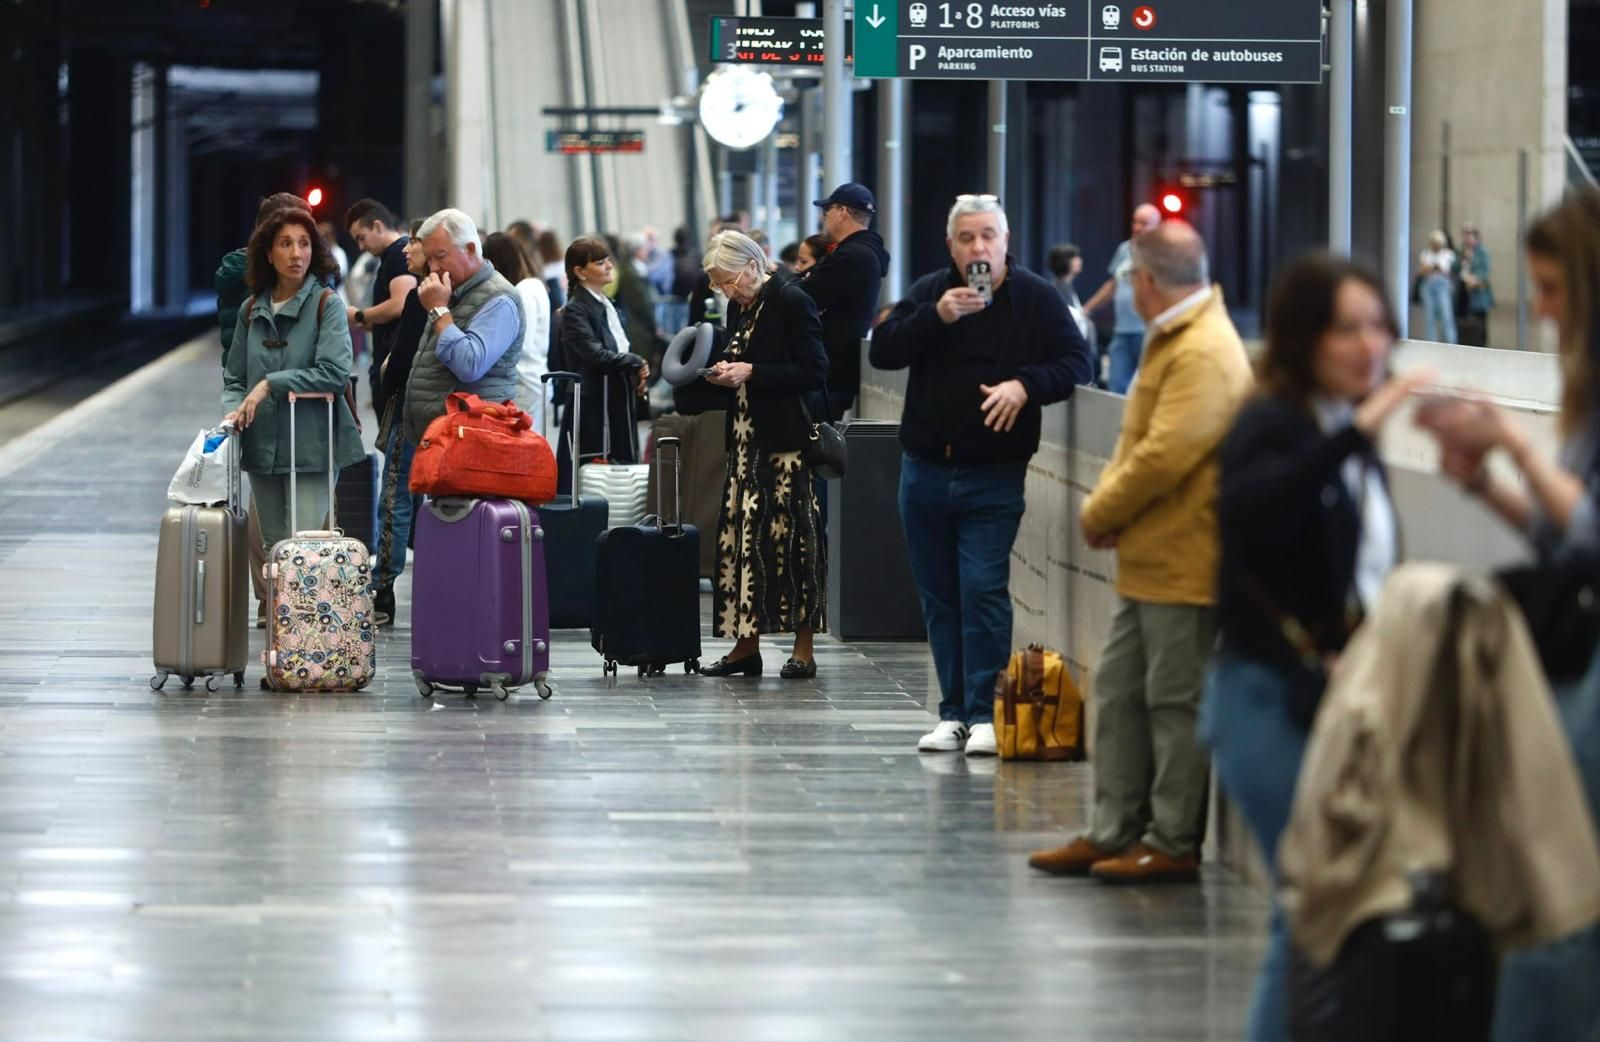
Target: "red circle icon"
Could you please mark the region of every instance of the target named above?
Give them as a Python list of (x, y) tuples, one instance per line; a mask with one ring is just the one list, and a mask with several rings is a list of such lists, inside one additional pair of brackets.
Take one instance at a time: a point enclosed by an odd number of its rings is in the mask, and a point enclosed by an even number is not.
[(1155, 10), (1149, 6), (1140, 6), (1135, 11), (1132, 18), (1134, 26), (1141, 30), (1148, 31), (1154, 28), (1157, 18)]

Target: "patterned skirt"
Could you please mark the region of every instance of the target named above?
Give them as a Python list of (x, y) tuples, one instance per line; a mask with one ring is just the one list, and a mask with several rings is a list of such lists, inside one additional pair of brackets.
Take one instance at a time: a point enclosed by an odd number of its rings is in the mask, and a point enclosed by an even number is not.
[(826, 625), (826, 554), (819, 509), (812, 484), (812, 472), (798, 452), (763, 454), (754, 441), (747, 414), (741, 409), (734, 426), (735, 442), (730, 456), (718, 529), (718, 564), (714, 603), (714, 633), (718, 638), (733, 639), (807, 629), (822, 633)]

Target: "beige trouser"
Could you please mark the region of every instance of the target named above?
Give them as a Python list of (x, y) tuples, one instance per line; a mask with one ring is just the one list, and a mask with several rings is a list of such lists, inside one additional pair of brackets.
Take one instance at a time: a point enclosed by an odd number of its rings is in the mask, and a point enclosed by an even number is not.
[(1140, 841), (1175, 858), (1198, 853), (1204, 833), (1209, 761), (1195, 731), (1204, 673), (1215, 639), (1214, 609), (1208, 606), (1154, 604), (1121, 598), (1094, 684), (1095, 709), (1094, 738), (1095, 795), (1090, 839), (1098, 848), (1119, 852)]

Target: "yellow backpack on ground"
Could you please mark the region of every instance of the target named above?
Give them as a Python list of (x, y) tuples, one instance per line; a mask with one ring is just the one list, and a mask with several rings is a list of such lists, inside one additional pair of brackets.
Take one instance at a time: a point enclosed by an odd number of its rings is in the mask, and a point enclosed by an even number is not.
[(1036, 644), (1012, 654), (1006, 670), (997, 677), (994, 706), (996, 736), (1001, 760), (1067, 761), (1083, 759), (1083, 700), (1061, 654)]

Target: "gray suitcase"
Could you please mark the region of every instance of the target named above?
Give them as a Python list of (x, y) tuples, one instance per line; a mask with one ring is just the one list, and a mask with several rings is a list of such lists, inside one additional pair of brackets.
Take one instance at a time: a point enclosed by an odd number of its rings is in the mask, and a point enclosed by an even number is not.
[(243, 508), (237, 431), (226, 428), (229, 437), (234, 440), (228, 502), (221, 506), (175, 505), (166, 511), (160, 527), (153, 619), (153, 658), (157, 672), (150, 682), (152, 688), (160, 691), (169, 677), (177, 675), (189, 689), (196, 677), (205, 677), (207, 690), (215, 690), (217, 677), (232, 674), (236, 688), (242, 685), (247, 658), (250, 580), (246, 514)]

